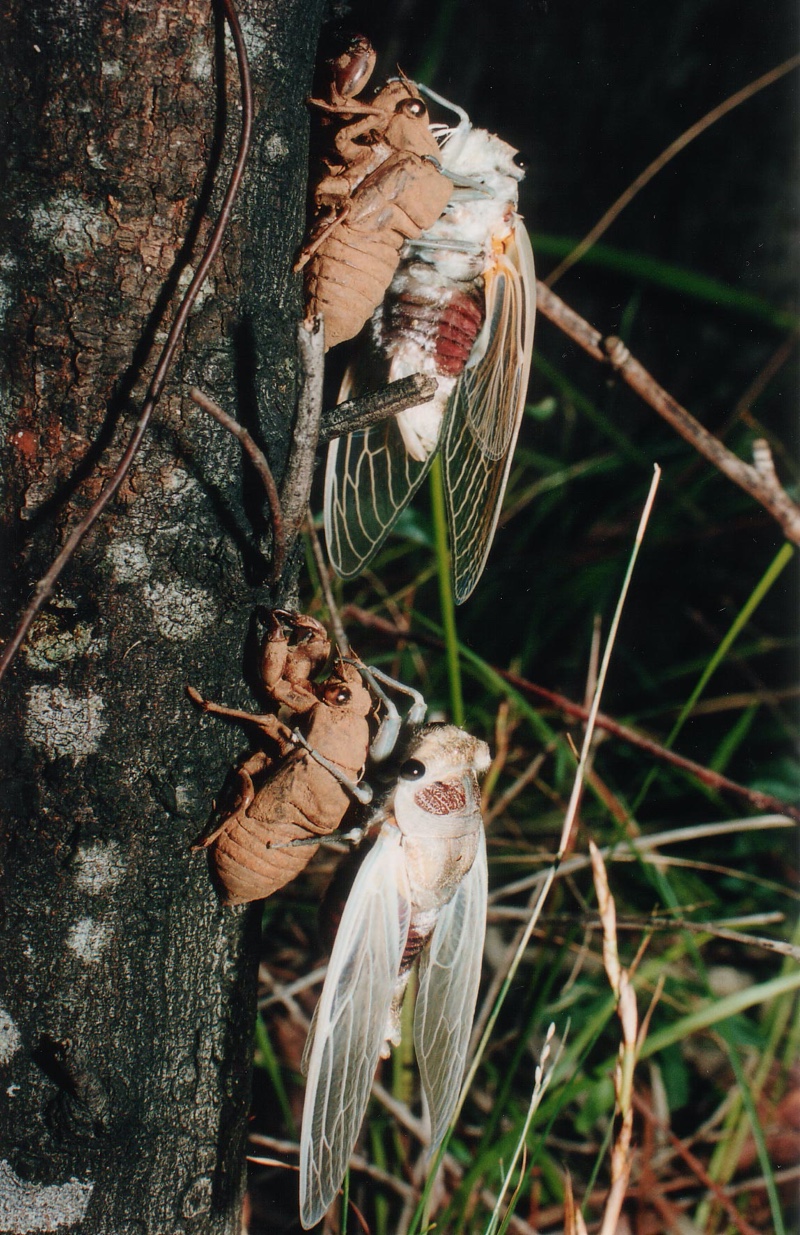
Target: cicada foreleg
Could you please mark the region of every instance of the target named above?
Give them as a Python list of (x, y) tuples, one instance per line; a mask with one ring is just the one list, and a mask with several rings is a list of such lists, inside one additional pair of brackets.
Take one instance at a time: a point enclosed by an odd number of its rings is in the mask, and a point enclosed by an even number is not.
[(186, 692), (193, 703), (205, 713), (240, 723), (252, 724), (265, 736), (277, 742), (283, 755), (291, 746), (293, 742), (291, 729), (271, 713), (255, 714), (217, 704), (203, 697), (194, 687), (187, 685)]

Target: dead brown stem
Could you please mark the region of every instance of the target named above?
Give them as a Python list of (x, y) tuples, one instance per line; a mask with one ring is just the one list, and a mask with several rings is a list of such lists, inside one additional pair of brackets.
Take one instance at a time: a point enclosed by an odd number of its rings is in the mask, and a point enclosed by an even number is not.
[(800, 545), (800, 508), (790, 498), (777, 479), (768, 442), (761, 438), (753, 443), (754, 465), (746, 464), (728, 449), (669, 394), (633, 356), (622, 341), (614, 336), (604, 337), (541, 282), (537, 282), (537, 309), (596, 360), (610, 365), (630, 387), (700, 454), (762, 506), (774, 518), (790, 541)]
[(667, 1136), (671, 1145), (697, 1178), (713, 1195), (715, 1199), (725, 1211), (737, 1231), (742, 1235), (758, 1235), (757, 1231), (746, 1221), (722, 1188), (710, 1176), (701, 1162), (679, 1139), (670, 1128), (657, 1119), (654, 1113), (643, 1099), (634, 1093), (633, 1103), (639, 1113)]

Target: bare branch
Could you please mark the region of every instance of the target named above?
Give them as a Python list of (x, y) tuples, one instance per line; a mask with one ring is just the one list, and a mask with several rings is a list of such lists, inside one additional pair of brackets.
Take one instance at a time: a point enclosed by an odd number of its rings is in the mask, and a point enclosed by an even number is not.
[(210, 414), (239, 441), (257, 472), (265, 490), (271, 511), (273, 530), (273, 552), (272, 581), (277, 580), (280, 576), (285, 558), (285, 540), (282, 511), (278, 491), (268, 461), (248, 430), (227, 413), (207, 395), (194, 386), (190, 391), (190, 396), (195, 403)]
[(800, 545), (800, 508), (794, 503), (780, 484), (773, 466), (764, 462), (770, 448), (761, 438), (753, 444), (759, 461), (755, 466), (747, 464), (727, 448), (669, 394), (635, 358), (620, 339), (613, 336), (605, 338), (541, 282), (537, 282), (537, 308), (551, 321), (596, 360), (610, 365), (630, 387), (696, 450), (765, 509), (774, 518), (790, 541)]
[(411, 407), (429, 402), (435, 395), (438, 383), (435, 377), (422, 374), (415, 374), (397, 380), (380, 389), (355, 399), (342, 402), (325, 413), (319, 437), (320, 442), (327, 442), (352, 431), (361, 430), (390, 418)]

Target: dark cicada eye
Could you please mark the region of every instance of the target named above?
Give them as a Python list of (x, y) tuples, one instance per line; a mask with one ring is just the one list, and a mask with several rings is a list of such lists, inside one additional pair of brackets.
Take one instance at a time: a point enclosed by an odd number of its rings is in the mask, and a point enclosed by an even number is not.
[(426, 772), (425, 766), (421, 761), (413, 759), (409, 759), (402, 764), (399, 770), (399, 775), (401, 779), (413, 781), (420, 779)]
[(400, 111), (409, 116), (417, 118), (427, 115), (427, 107), (422, 100), (417, 98), (403, 99), (397, 106), (396, 111)]
[(351, 698), (351, 689), (343, 684), (330, 685), (325, 693), (325, 701), (330, 705), (336, 705), (341, 706), (350, 702)]

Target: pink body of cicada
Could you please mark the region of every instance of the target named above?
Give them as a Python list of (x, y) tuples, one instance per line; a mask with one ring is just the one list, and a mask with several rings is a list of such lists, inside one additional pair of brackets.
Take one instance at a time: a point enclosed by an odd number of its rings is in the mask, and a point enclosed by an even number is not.
[[(370, 364), (388, 381), (421, 371), (436, 376), (439, 388), (432, 401), (401, 413), (396, 419), (331, 444), (326, 477), (325, 521), (330, 557), (337, 572), (349, 578), (364, 568), (425, 476), (437, 446), (441, 446), (450, 528), (456, 600), (467, 598), (482, 572), (495, 530), (525, 401), (533, 338), (535, 278), (530, 243), (517, 210), (518, 185), (523, 175), (514, 148), (485, 130), (473, 129), (465, 115), (457, 128), (444, 130), (440, 142), (443, 171), (459, 184), (445, 212), (421, 238), (407, 244), (385, 300), (372, 319)], [(356, 365), (346, 384), (348, 395), (363, 382)]]

